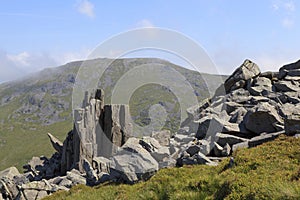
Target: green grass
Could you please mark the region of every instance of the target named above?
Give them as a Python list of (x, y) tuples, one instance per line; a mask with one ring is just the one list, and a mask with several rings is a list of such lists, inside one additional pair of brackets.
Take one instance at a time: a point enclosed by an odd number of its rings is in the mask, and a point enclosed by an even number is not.
[(134, 185), (127, 185), (121, 184), (117, 185), (111, 184), (105, 184), (95, 187), (89, 187), (82, 185), (75, 186), (69, 192), (60, 191), (44, 199), (48, 200), (71, 199), (167, 199), (264, 199), (300, 199), (300, 139), (290, 138), (292, 137), (281, 136), (276, 140), (251, 149), (246, 149), (240, 150), (234, 154), (235, 166), (228, 169), (227, 166), (229, 159), (222, 161), (218, 167), (212, 167), (203, 165), (193, 166), (187, 166), (180, 168), (165, 169), (161, 170), (148, 181), (139, 183)]
[(71, 121), (65, 121), (46, 126), (42, 126), (28, 123), (26, 124), (14, 122), (9, 124), (9, 127), (6, 125), (1, 126), (0, 133), (0, 170), (4, 169), (11, 166), (16, 166), (22, 173), (22, 166), (28, 162), (33, 156), (38, 156), (44, 155), (50, 157), (54, 152), (47, 134), (49, 132), (63, 141), (67, 133), (72, 127)]

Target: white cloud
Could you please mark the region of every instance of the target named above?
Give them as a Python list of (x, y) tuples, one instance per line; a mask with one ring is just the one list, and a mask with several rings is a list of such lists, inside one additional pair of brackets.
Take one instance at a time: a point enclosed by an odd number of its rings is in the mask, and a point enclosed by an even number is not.
[(281, 23), (284, 28), (292, 28), (294, 24), (294, 21), (290, 18), (286, 18), (282, 19)]
[(13, 54), (0, 50), (0, 64), (1, 62), (0, 69), (1, 73), (0, 74), (0, 83), (2, 82), (14, 80), (35, 72), (39, 71), (45, 68), (55, 67), (74, 61), (82, 60), (86, 59), (91, 52), (91, 49), (84, 48), (77, 52), (52, 53), (51, 54), (47, 53), (33, 53), (24, 51), (24, 52)]
[(28, 60), (30, 56), (28, 52), (24, 52), (20, 53), (16, 55), (7, 54), (6, 56), (8, 60), (9, 60), (16, 64), (16, 65), (27, 66), (29, 65)]
[(57, 54), (56, 54), (52, 56), (56, 62), (60, 65), (65, 64), (69, 62), (81, 60), (83, 60), (87, 59), (92, 50), (85, 48), (80, 51), (76, 52), (68, 52)]
[(78, 12), (84, 15), (85, 15), (90, 18), (94, 18), (95, 16), (94, 8), (94, 4), (93, 4), (89, 1), (87, 0), (83, 0), (79, 2), (77, 6), (77, 8)]
[(284, 5), (285, 10), (289, 12), (294, 12), (296, 8), (296, 7), (293, 1), (288, 1), (290, 2), (285, 2)]
[(148, 19), (144, 19), (140, 21), (138, 22), (137, 22), (136, 26), (139, 28), (151, 28), (155, 27), (153, 23), (149, 20)]
[(272, 2), (272, 9), (275, 11), (281, 11), (287, 13), (294, 13), (292, 12), (296, 11), (296, 6), (294, 2), (295, 1), (280, 0), (276, 0)]

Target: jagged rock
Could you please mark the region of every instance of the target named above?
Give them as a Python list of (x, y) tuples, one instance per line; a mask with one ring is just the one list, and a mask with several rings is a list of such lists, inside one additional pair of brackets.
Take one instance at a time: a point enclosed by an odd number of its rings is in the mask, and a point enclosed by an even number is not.
[(194, 140), (196, 138), (185, 135), (177, 134), (174, 136), (174, 140), (177, 142), (182, 143), (189, 143), (189, 142)]
[(139, 144), (145, 149), (149, 152), (151, 153), (156, 151), (157, 149), (161, 148), (161, 146), (159, 142), (155, 139), (151, 137), (147, 136), (144, 136), (140, 141), (139, 139)]
[(214, 146), (213, 151), (215, 156), (219, 157), (222, 156), (223, 148), (224, 147), (222, 147), (216, 142), (214, 142)]
[(17, 168), (15, 167), (10, 167), (0, 172), (0, 179), (4, 177), (5, 177), (12, 180), (15, 176), (19, 176), (20, 174)]
[(227, 144), (231, 145), (231, 146), (235, 144), (248, 141), (248, 139), (243, 138), (228, 134), (218, 133), (216, 134), (217, 142), (217, 143), (221, 145), (221, 146), (225, 146)]
[(186, 151), (186, 152), (190, 154), (190, 156), (192, 156), (198, 153), (200, 150), (201, 149), (199, 145), (192, 145), (188, 147)]
[(243, 108), (243, 105), (232, 101), (228, 101), (230, 102), (225, 102), (223, 105), (223, 106), (222, 110), (226, 110), (227, 113), (230, 114), (240, 108)]
[(166, 158), (170, 157), (170, 152), (169, 147), (166, 147), (164, 146), (151, 153), (151, 155), (157, 162), (161, 162), (162, 161)]
[(231, 152), (231, 148), (229, 144), (227, 142), (225, 146), (224, 145), (222, 152), (221, 150), (221, 155), (224, 156), (229, 156)]
[(296, 115), (287, 116), (287, 117), (284, 122), (284, 124), (285, 134), (289, 135), (293, 135), (298, 134), (300, 133), (300, 115), (298, 114)]
[(251, 95), (257, 96), (262, 95), (262, 93), (270, 91), (272, 91), (272, 83), (270, 79), (263, 77), (258, 77), (254, 79), (252, 84), (253, 86), (248, 88), (249, 91)]
[(298, 76), (300, 75), (296, 75), (299, 73), (297, 71), (296, 74), (294, 74), (295, 72), (292, 71), (296, 71), (300, 70), (300, 60), (298, 61), (297, 62), (285, 65), (279, 69), (279, 74), (278, 78), (281, 79), (282, 79), (287, 75), (293, 75)]
[(233, 145), (232, 148), (232, 150), (233, 152), (239, 149), (248, 148), (249, 146), (248, 141), (243, 142), (239, 143)]
[(86, 179), (87, 185), (93, 186), (98, 184), (98, 177), (92, 166), (89, 162), (88, 160), (84, 159), (83, 167), (86, 173)]
[(283, 127), (280, 126), (283, 125), (283, 121), (279, 115), (274, 107), (267, 103), (261, 103), (257, 105), (253, 108), (254, 109), (249, 110), (244, 119), (246, 128), (254, 133), (259, 134), (264, 132), (268, 132), (270, 133), (278, 131), (283, 130)]
[(19, 192), (18, 189), (15, 184), (10, 178), (6, 177), (2, 177), (0, 180), (0, 195), (2, 194), (3, 197), (9, 199), (15, 199), (17, 196)]
[(26, 173), (14, 176), (13, 181), (17, 184), (15, 185), (19, 185), (27, 183), (34, 180), (34, 176), (32, 172), (28, 172)]
[(299, 83), (289, 81), (285, 81), (281, 80), (282, 81), (275, 82), (274, 85), (276, 89), (276, 91), (283, 92), (295, 92), (300, 91), (299, 84)]
[(229, 121), (231, 123), (240, 124), (237, 126), (240, 126), (242, 124), (245, 114), (246, 116), (247, 110), (243, 107), (239, 107), (232, 112), (231, 113), (231, 117)]
[[(103, 130), (105, 135), (111, 142), (107, 144), (108, 143), (102, 143), (100, 147), (101, 148), (99, 152), (101, 156), (109, 157), (117, 151), (117, 147), (119, 147), (123, 145), (132, 134), (132, 126), (130, 122), (129, 108), (128, 105), (106, 105), (105, 104), (104, 109)], [(103, 141), (105, 140), (100, 140)], [(102, 148), (105, 147), (107, 148)]]
[(63, 187), (70, 188), (74, 185), (72, 181), (70, 180), (65, 176), (66, 177), (62, 177), (64, 178), (59, 182), (58, 186)]
[(35, 200), (37, 196), (39, 191), (37, 190), (24, 190), (23, 193), (25, 197), (25, 199)]
[(110, 167), (110, 162), (112, 162), (108, 159), (104, 157), (94, 157), (92, 163), (93, 169), (95, 169), (98, 175), (99, 174), (102, 172), (107, 173), (111, 172), (109, 171)]
[(172, 158), (167, 158), (163, 160), (164, 161), (159, 162), (159, 169), (165, 168), (169, 168), (177, 166), (176, 165), (176, 159)]
[(181, 127), (177, 132), (177, 134), (186, 135), (190, 133), (190, 128), (187, 126), (183, 127)]
[(61, 142), (55, 137), (50, 133), (48, 133), (48, 136), (54, 149), (59, 153), (61, 154), (63, 149), (63, 143)]
[(243, 64), (233, 72), (233, 74), (225, 81), (224, 85), (226, 93), (227, 93), (233, 90), (244, 87), (248, 79), (256, 77), (260, 74), (260, 70), (258, 66), (256, 64), (249, 60), (245, 60)]
[(257, 136), (250, 139), (248, 143), (249, 147), (254, 147), (258, 145), (262, 144), (266, 142), (271, 141), (278, 137), (279, 135), (284, 133), (284, 131), (279, 131), (281, 132), (269, 133), (262, 134), (259, 136)]
[(197, 105), (191, 107), (187, 109), (187, 111), (188, 117), (193, 118), (198, 115), (201, 111), (209, 107), (210, 105), (210, 101), (209, 99), (205, 99), (203, 100)]
[(278, 72), (274, 72), (269, 71), (265, 72), (264, 72), (260, 74), (260, 77), (264, 77), (269, 79), (272, 80), (277, 80), (278, 78), (279, 73)]
[(201, 164), (216, 165), (216, 163), (212, 162), (209, 158), (200, 152), (199, 152), (191, 157), (188, 153), (188, 155), (182, 155), (179, 159), (178, 157), (176, 165), (180, 167), (184, 165), (188, 165)]
[(24, 172), (31, 172), (35, 175), (33, 176), (39, 176), (41, 171), (45, 170), (44, 169), (44, 165), (47, 158), (43, 156), (40, 157), (34, 157), (25, 165), (23, 167), (26, 171)]
[(287, 104), (282, 104), (284, 105), (280, 106), (279, 110), (279, 114), (283, 117), (286, 118), (289, 116), (294, 115), (298, 113), (300, 113), (300, 104), (294, 105), (295, 104), (285, 103)]
[(81, 175), (79, 171), (73, 169), (73, 170), (67, 172), (67, 179), (68, 179), (73, 182), (71, 183), (74, 185), (80, 184), (84, 184), (85, 186), (86, 182), (86, 179)]
[(158, 169), (158, 164), (156, 160), (151, 156), (149, 152), (140, 145), (140, 140), (136, 138), (129, 138), (123, 146), (117, 153), (117, 154), (112, 157), (111, 172), (112, 179), (118, 179), (126, 183), (132, 184), (140, 180), (146, 180), (150, 178)]
[(169, 130), (161, 130), (163, 131), (153, 132), (151, 137), (155, 138), (160, 144), (160, 145), (165, 146), (169, 146), (170, 143), (171, 133)]

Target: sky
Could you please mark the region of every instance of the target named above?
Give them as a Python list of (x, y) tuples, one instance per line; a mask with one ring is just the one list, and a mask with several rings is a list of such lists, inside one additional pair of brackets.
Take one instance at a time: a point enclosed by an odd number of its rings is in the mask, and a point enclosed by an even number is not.
[[(85, 59), (98, 45), (115, 35), (133, 29), (147, 27), (159, 27), (176, 31), (192, 39), (202, 47), (213, 61), (221, 74), (230, 74), (246, 59), (250, 59), (259, 65), (262, 71), (275, 71), (285, 64), (299, 60), (300, 32), (300, 22), (299, 1), (287, 0), (254, 0), (250, 1), (228, 0), (217, 0), (211, 1), (197, 0), (183, 1), (179, 0), (125, 1), (68, 0), (51, 0), (46, 1), (34, 0), (0, 0), (0, 7), (0, 82), (10, 81), (45, 68), (58, 66), (72, 61)], [(114, 52), (108, 52), (102, 57), (114, 57)], [(158, 57), (163, 57), (163, 54), (157, 54)], [(176, 59), (170, 61), (177, 63)]]

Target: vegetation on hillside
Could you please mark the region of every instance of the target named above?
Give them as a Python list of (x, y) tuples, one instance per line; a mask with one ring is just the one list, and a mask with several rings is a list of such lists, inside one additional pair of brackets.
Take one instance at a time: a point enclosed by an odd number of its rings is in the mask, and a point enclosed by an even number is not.
[(134, 185), (114, 184), (105, 184), (91, 188), (83, 185), (74, 186), (69, 192), (58, 192), (51, 196), (45, 198), (46, 200), (73, 199), (151, 199), (300, 199), (300, 140), (293, 137), (281, 136), (274, 141), (267, 143), (251, 149), (241, 149), (234, 153), (234, 167), (228, 168), (229, 158), (225, 159), (216, 167), (201, 165), (187, 166), (180, 168), (165, 169), (161, 170), (148, 181), (139, 183)]

